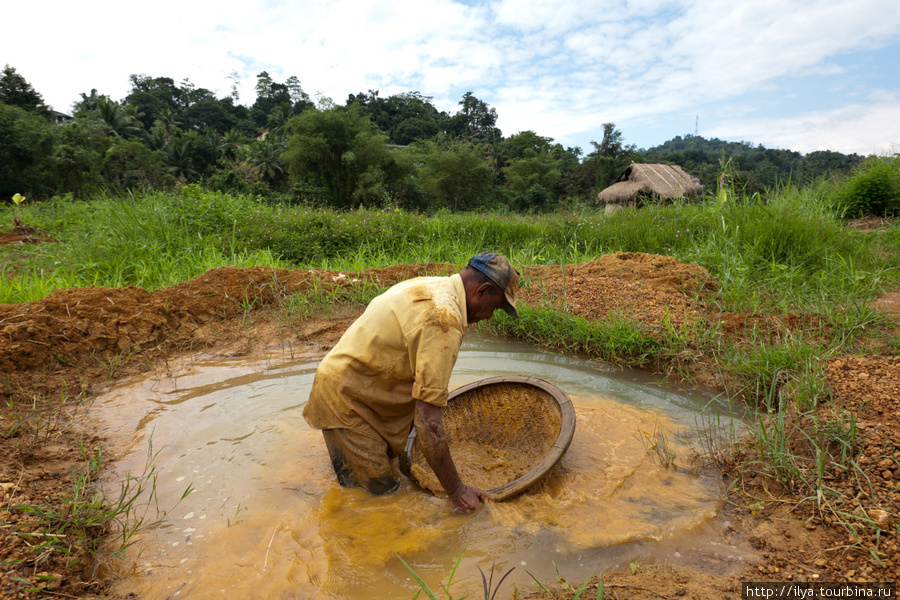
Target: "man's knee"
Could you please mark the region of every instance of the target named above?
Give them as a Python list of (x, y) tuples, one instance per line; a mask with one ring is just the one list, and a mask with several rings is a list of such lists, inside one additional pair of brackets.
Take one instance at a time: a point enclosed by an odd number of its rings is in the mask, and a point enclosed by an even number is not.
[(381, 495), (393, 492), (399, 487), (399, 481), (393, 475), (385, 448), (374, 448), (370, 441), (365, 439), (359, 440), (351, 439), (352, 433), (347, 430), (335, 429), (331, 430), (323, 430), (323, 436), (330, 456), (333, 469), (341, 486), (346, 487), (359, 487), (374, 495)]
[(399, 481), (394, 477), (392, 473), (388, 472), (377, 477), (366, 480), (361, 486), (370, 493), (377, 496), (395, 492), (399, 487)]

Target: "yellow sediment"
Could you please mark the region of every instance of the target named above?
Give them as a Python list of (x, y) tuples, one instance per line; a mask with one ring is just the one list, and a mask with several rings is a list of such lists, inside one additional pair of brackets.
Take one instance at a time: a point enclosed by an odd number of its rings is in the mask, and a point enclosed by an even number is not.
[[(450, 452), (460, 477), (465, 484), (487, 490), (495, 488), (510, 482), (527, 473), (531, 466), (515, 460), (507, 450), (471, 441), (459, 441), (450, 443)], [(413, 464), (411, 469), (413, 475), (421, 486), (437, 494), (444, 494), (444, 490), (432, 471), (418, 464)]]

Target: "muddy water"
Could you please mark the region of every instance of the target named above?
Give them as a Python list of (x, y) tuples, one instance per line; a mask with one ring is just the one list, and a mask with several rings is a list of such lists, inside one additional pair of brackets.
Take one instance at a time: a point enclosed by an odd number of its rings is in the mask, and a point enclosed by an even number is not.
[(481, 586), (480, 571), (515, 569), (498, 597), (509, 597), (514, 587), (535, 590), (530, 574), (552, 582), (558, 570), (568, 581), (580, 581), (591, 573), (660, 561), (726, 570), (741, 561), (745, 551), (720, 542), (721, 519), (715, 519), (723, 492), (718, 475), (691, 466), (696, 399), (676, 394), (636, 375), (614, 372), (592, 362), (536, 351), (525, 345), (475, 338), (465, 343), (452, 378), (454, 386), (488, 376), (514, 373), (535, 375), (553, 381), (570, 395), (576, 408), (577, 430), (567, 454), (536, 491), (504, 503), (489, 503), (472, 515), (454, 515), (447, 500), (430, 495), (404, 480), (398, 493), (378, 498), (336, 485), (320, 433), (307, 427), (301, 415), (320, 356), (285, 349), (260, 359), (198, 358), (116, 388), (98, 399), (93, 415), (117, 461), (106, 485), (112, 494), (126, 473), (141, 474), (151, 454), (159, 510), (147, 508), (147, 524), (164, 515), (163, 522), (144, 528), (124, 560), (110, 564), (106, 574), (115, 580), (114, 591), (146, 599), (193, 598), (411, 598), (418, 586), (396, 555), (402, 556), (435, 590), (445, 581), (459, 555), (465, 552), (451, 590), (455, 596), (477, 593)]

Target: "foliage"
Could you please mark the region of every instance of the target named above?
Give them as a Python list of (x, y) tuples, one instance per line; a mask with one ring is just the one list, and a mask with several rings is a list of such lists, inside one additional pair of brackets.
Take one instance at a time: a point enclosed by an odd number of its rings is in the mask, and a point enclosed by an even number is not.
[(379, 129), (387, 134), (390, 142), (394, 144), (407, 145), (415, 141), (428, 139), (445, 129), (449, 116), (437, 110), (431, 102), (431, 98), (415, 92), (394, 95), (386, 98), (380, 98), (378, 90), (369, 90), (369, 93), (349, 94), (346, 106), (353, 104), (358, 106), (361, 114), (368, 116)]
[(347, 208), (381, 204), (407, 173), (402, 164), (385, 146), (385, 137), (366, 117), (359, 114), (359, 110), (354, 104), (347, 108), (336, 107), (328, 110), (310, 110), (291, 120), (287, 126), (289, 137), (288, 146), (283, 158), (289, 172), (295, 181), (304, 179), (327, 190), (330, 196), (329, 203), (334, 207)]
[(133, 189), (149, 190), (154, 189), (165, 189), (172, 186), (173, 179), (167, 172), (166, 163), (167, 157), (163, 152), (152, 150), (138, 140), (128, 140), (117, 138), (110, 146), (104, 155), (101, 165), (101, 172), (107, 185), (113, 189), (121, 191)]
[(481, 152), (471, 144), (453, 143), (446, 149), (434, 143), (424, 144), (416, 155), (423, 165), (416, 173), (417, 180), (432, 205), (448, 208), (453, 211), (464, 211), (486, 206), (491, 197), (492, 173)]
[(29, 112), (46, 116), (50, 109), (45, 105), (42, 97), (26, 80), (23, 76), (16, 72), (15, 68), (7, 64), (0, 73), (0, 103), (21, 108)]
[(691, 175), (699, 178), (708, 189), (715, 189), (722, 159), (732, 158), (734, 166), (735, 185), (749, 195), (792, 182), (802, 184), (810, 184), (817, 178), (847, 173), (863, 161), (863, 157), (855, 154), (847, 155), (830, 151), (815, 151), (804, 156), (798, 152), (786, 150), (767, 149), (761, 145), (754, 146), (747, 142), (727, 142), (715, 138), (709, 139), (693, 135), (676, 137), (658, 146), (638, 152), (639, 162), (661, 162), (679, 165)]
[[(39, 565), (51, 554), (62, 554), (66, 559), (68, 568), (93, 565), (92, 578), (101, 565), (103, 557), (110, 556), (121, 558), (129, 546), (134, 543), (133, 536), (143, 526), (149, 509), (155, 506), (160, 523), (166, 514), (156, 506), (156, 483), (158, 475), (152, 464), (155, 458), (151, 445), (147, 463), (141, 475), (127, 474), (116, 495), (107, 495), (96, 483), (103, 461), (102, 447), (91, 455), (82, 447), (85, 468), (82, 472), (73, 470), (71, 488), (59, 498), (19, 505), (4, 509), (19, 512), (29, 517), (29, 526), (20, 530), (13, 530), (12, 534), (25, 540), (33, 555), (32, 563)], [(189, 485), (181, 496), (182, 500), (193, 491)]]
[(496, 109), (492, 108), (469, 91), (465, 93), (459, 104), (461, 108), (459, 112), (451, 118), (447, 126), (449, 133), (468, 142), (483, 143), (500, 137), (500, 131), (496, 126), (498, 115)]
[(48, 192), (47, 174), (50, 168), (49, 161), (53, 151), (53, 130), (45, 118), (23, 108), (0, 102), (0, 181), (0, 197), (7, 199), (20, 192), (27, 196), (38, 197)]
[[(471, 92), (464, 93), (455, 115), (436, 109), (431, 98), (414, 91), (382, 97), (377, 90), (349, 96), (344, 108), (328, 100), (316, 108), (295, 75), (279, 83), (266, 70), (257, 75), (256, 100), (249, 106), (238, 104), (236, 89), (222, 98), (186, 79), (177, 84), (172, 78), (132, 74), (130, 92), (119, 102), (93, 89), (72, 106), (77, 122), (56, 126), (37, 92), (8, 64), (0, 79), (0, 157), (7, 168), (0, 175), (0, 193), (23, 192), (36, 198), (71, 193), (80, 198), (100, 190), (118, 191), (137, 188), (167, 189), (173, 181), (198, 182), (212, 189), (343, 208), (389, 206), (428, 211), (485, 208), (531, 212), (595, 202), (596, 194), (619, 176), (630, 161), (677, 163), (714, 191), (726, 161), (730, 168), (729, 185), (751, 196), (790, 182), (810, 183), (820, 177), (847, 174), (863, 157), (822, 150), (808, 155), (695, 136), (677, 137), (658, 147), (637, 151), (612, 122), (604, 124), (602, 140), (585, 156), (580, 148), (567, 148), (529, 129), (504, 138), (497, 126), (498, 112)], [(155, 156), (101, 137), (133, 139), (164, 155), (164, 177), (156, 176)], [(835, 204), (858, 212), (857, 202), (872, 191), (835, 199)], [(491, 175), (489, 182), (475, 154), (480, 154)], [(367, 116), (371, 122), (364, 129), (357, 123)]]
[(851, 218), (871, 215), (882, 216), (893, 216), (900, 212), (900, 154), (892, 157), (872, 157), (866, 160), (853, 174), (836, 188), (831, 197), (833, 205), (839, 213)]
[(509, 166), (504, 168), (503, 172), (511, 190), (518, 193), (523, 194), (537, 185), (547, 190), (553, 190), (560, 181), (561, 174), (556, 161), (551, 157), (548, 150), (540, 153), (529, 149), (521, 158), (511, 159)]
[(616, 129), (614, 123), (604, 123), (603, 128), (603, 136), (600, 143), (591, 141), (595, 151), (588, 154), (586, 159), (596, 161), (596, 185), (598, 190), (602, 190), (614, 182), (630, 163), (634, 157), (635, 146), (624, 144), (622, 131)]

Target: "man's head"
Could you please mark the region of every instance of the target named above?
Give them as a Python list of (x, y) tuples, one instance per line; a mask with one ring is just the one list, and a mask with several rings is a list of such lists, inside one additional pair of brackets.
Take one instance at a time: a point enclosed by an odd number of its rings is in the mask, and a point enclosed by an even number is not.
[(498, 254), (489, 252), (479, 254), (471, 258), (466, 267), (460, 272), (466, 292), (467, 318), (469, 325), (491, 317), (495, 309), (502, 309), (512, 316), (517, 318), (518, 314), (515, 304), (515, 297), (518, 286), (518, 274), (506, 258)]

